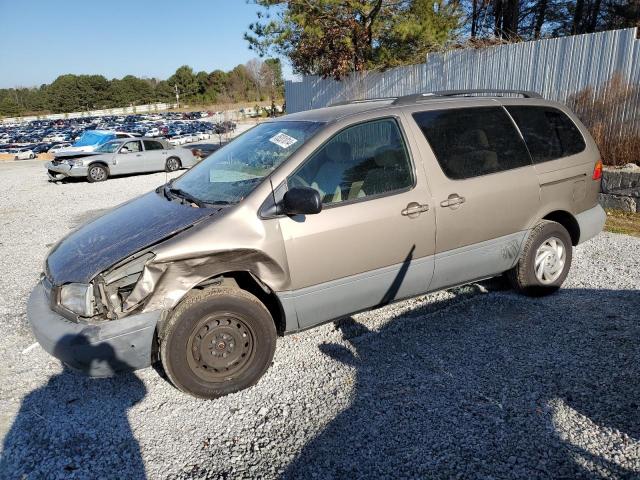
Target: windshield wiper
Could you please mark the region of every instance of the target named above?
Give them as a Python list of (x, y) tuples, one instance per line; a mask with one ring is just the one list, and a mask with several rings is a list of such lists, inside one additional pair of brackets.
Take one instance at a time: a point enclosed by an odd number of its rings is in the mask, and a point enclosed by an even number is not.
[(200, 208), (204, 208), (207, 204), (181, 189), (172, 187), (165, 187), (165, 197), (167, 192), (173, 195), (197, 206)]

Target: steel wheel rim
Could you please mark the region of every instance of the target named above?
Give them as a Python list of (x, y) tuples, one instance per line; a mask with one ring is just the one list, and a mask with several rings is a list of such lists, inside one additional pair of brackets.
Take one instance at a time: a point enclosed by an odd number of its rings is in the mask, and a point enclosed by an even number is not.
[(231, 313), (221, 313), (205, 317), (199, 322), (193, 330), (187, 342), (187, 362), (195, 375), (208, 382), (220, 383), (238, 376), (248, 368), (255, 354), (255, 335), (252, 329), (242, 317)]
[(175, 159), (169, 159), (168, 162), (168, 169), (171, 171), (175, 171), (177, 168), (178, 167), (177, 162)]
[(536, 251), (534, 265), (535, 276), (539, 282), (545, 285), (551, 284), (559, 278), (563, 271), (566, 263), (566, 247), (563, 241), (556, 237), (550, 237), (541, 244)]
[(98, 181), (103, 180), (105, 177), (105, 173), (101, 168), (95, 167), (91, 169), (89, 173), (92, 179)]

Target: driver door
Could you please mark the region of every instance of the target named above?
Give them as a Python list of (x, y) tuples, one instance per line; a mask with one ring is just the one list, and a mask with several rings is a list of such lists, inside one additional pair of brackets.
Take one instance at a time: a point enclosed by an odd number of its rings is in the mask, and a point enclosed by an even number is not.
[(383, 118), (350, 126), (336, 134), (314, 153), (287, 180), (288, 187), (309, 186), (319, 191), (323, 202), (323, 209), (319, 214), (281, 217), (279, 221), (285, 244), (293, 290), (288, 293), (296, 308), (300, 328), (305, 328), (362, 310), (426, 292), (433, 274), (435, 241), (435, 218), (423, 170), (413, 163), (398, 118)]

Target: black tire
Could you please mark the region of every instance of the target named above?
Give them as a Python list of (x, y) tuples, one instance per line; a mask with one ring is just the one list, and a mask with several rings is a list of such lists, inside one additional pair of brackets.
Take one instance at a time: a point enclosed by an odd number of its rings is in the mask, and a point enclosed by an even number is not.
[(180, 390), (199, 398), (214, 399), (255, 385), (271, 364), (276, 346), (276, 330), (274, 321), (266, 307), (254, 296), (241, 289), (229, 287), (215, 287), (193, 293), (184, 299), (176, 308), (159, 333), (160, 343), (160, 359), (170, 382)]
[(108, 177), (108, 171), (106, 167), (102, 165), (98, 164), (94, 164), (89, 166), (87, 174), (87, 178), (90, 183), (105, 181)]
[(30, 159), (34, 159), (35, 158), (35, 154), (33, 153), (31, 153), (29, 157)]
[[(529, 296), (542, 296), (552, 294), (558, 290), (568, 275), (572, 259), (572, 242), (569, 233), (561, 224), (551, 221), (543, 220), (532, 229), (525, 243), (520, 259), (514, 268), (507, 272), (507, 277), (512, 286), (519, 292)], [(552, 264), (548, 267), (550, 271), (557, 270), (554, 274), (545, 276), (547, 267), (542, 267), (542, 275), (536, 273), (536, 254), (540, 257), (547, 258), (538, 264), (538, 268), (546, 262)], [(560, 269), (560, 264), (552, 260), (559, 258), (556, 250), (553, 254), (547, 251), (553, 251), (552, 245), (561, 242), (564, 252), (564, 259)], [(548, 250), (544, 252), (543, 243)]]
[(165, 170), (168, 172), (173, 172), (179, 170), (181, 167), (181, 162), (179, 158), (175, 157), (169, 157), (166, 161), (165, 166)]

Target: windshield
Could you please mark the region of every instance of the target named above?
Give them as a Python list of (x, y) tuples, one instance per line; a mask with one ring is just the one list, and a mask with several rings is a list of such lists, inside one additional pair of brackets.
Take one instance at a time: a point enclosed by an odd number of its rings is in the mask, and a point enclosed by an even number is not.
[(207, 158), (172, 183), (171, 187), (203, 202), (215, 204), (237, 203), (247, 195), (267, 176), (299, 148), (321, 127), (323, 123), (295, 121), (265, 122), (253, 128)]
[(96, 152), (105, 153), (114, 153), (118, 148), (121, 144), (121, 142), (109, 142), (99, 147), (95, 150)]

